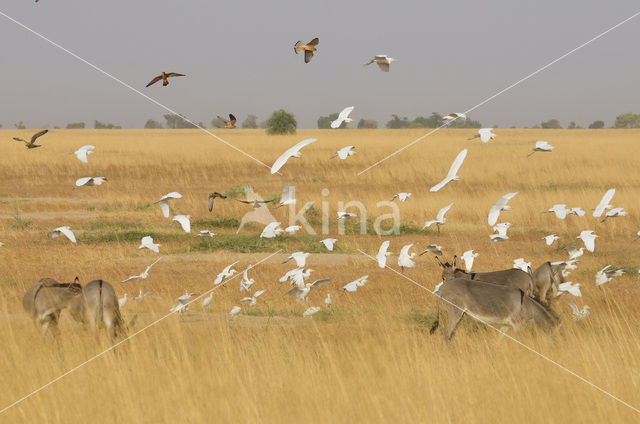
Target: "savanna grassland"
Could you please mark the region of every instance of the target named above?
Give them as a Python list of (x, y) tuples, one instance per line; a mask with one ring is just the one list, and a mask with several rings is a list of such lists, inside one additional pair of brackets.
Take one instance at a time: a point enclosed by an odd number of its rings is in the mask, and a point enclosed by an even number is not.
[[(222, 268), (238, 259), (237, 270), (268, 257), (251, 271), (255, 289), (267, 289), (256, 306), (231, 319), (227, 313), (240, 300), (239, 277), (215, 290), (211, 307), (204, 312), (196, 300), (187, 314), (166, 317), (107, 354), (96, 359), (0, 415), (1, 422), (483, 422), (638, 422), (640, 414), (517, 344), (466, 318), (452, 342), (444, 346), (440, 330), (433, 336), (428, 331), (435, 315), (435, 296), (391, 271), (380, 269), (357, 249), (375, 255), (382, 240), (391, 240), (389, 265), (396, 268), (396, 255), (404, 244), (415, 243), (415, 253), (432, 242), (442, 245), (447, 259), (470, 248), (479, 253), (473, 268), (478, 271), (510, 268), (514, 258), (523, 257), (535, 267), (543, 262), (567, 259), (566, 246), (579, 246), (579, 231), (593, 229), (598, 235), (595, 254), (586, 253), (567, 279), (581, 284), (583, 297), (571, 300), (591, 306), (591, 316), (577, 323), (562, 299), (555, 306), (564, 323), (558, 336), (526, 332), (519, 336), (525, 344), (633, 406), (640, 407), (640, 280), (640, 242), (633, 242), (640, 225), (640, 175), (638, 171), (640, 130), (496, 130), (497, 139), (489, 144), (466, 140), (475, 131), (444, 129), (362, 175), (356, 173), (423, 134), (426, 130), (303, 130), (292, 136), (266, 136), (262, 130), (230, 130), (216, 132), (229, 142), (269, 165), (287, 148), (304, 138), (317, 137), (318, 142), (302, 149), (302, 158), (290, 160), (278, 175), (198, 130), (54, 130), (37, 141), (45, 146), (28, 152), (20, 142), (0, 142), (0, 338), (0, 409), (96, 355), (111, 344), (105, 335), (93, 336), (62, 314), (60, 340), (41, 336), (22, 309), (21, 300), (26, 288), (44, 276), (70, 283), (76, 275), (83, 284), (99, 277), (113, 284), (119, 296), (135, 297), (140, 287), (161, 297), (138, 303), (130, 301), (121, 309), (127, 321), (138, 315), (130, 335), (164, 317), (174, 299), (186, 290), (204, 293)], [(205, 201), (210, 191), (237, 193), (248, 183), (264, 198), (278, 198), (284, 184), (296, 185), (296, 214), (308, 200), (315, 206), (305, 214), (317, 234), (300, 233), (257, 243), (262, 225), (248, 224), (236, 235), (241, 218), (252, 206), (219, 198), (210, 214)], [(300, 317), (307, 306), (285, 296), (276, 280), (293, 266), (281, 263), (286, 254), (299, 250), (312, 252), (307, 262), (315, 278), (332, 278), (333, 283), (311, 293), (309, 304), (319, 306), (329, 290), (334, 305), (309, 318)], [(413, 193), (406, 203), (399, 203), (401, 234), (378, 237), (371, 223), (392, 209), (375, 205), (402, 191)], [(507, 242), (490, 243), (487, 211), (501, 195), (519, 191), (499, 220), (512, 223)], [(357, 221), (347, 222), (345, 234), (339, 234), (335, 218), (340, 202), (359, 201), (366, 207), (367, 234), (362, 235)], [(192, 234), (185, 234), (176, 223), (164, 218), (154, 201), (174, 190), (185, 196), (171, 204), (172, 212), (192, 215)], [(430, 290), (441, 280), (432, 255), (426, 254), (404, 274)], [(590, 213), (607, 189), (617, 188), (612, 204), (625, 207), (629, 215), (602, 223)], [(462, 148), (470, 149), (456, 181), (434, 194), (427, 190), (445, 176), (453, 159)], [(557, 203), (583, 207), (588, 215), (560, 220), (542, 212)], [(596, 288), (593, 275), (606, 264), (625, 268), (628, 274)], [(423, 222), (454, 201), (440, 235), (435, 228), (420, 232)], [(73, 189), (75, 179), (86, 176), (107, 176), (104, 186)], [(141, 272), (159, 256), (163, 257), (146, 280), (120, 285), (118, 281)], [(77, 233), (77, 246), (62, 237), (51, 239), (50, 230), (67, 224)], [(370, 281), (356, 293), (341, 294), (340, 287), (366, 273)], [(97, 147), (85, 165), (69, 153), (86, 143)], [(160, 255), (137, 247), (145, 234), (161, 244)], [(356, 154), (344, 161), (329, 158), (335, 150), (355, 144)], [(548, 140), (556, 149), (526, 157), (537, 140)], [(328, 253), (318, 241), (328, 236), (338, 238), (334, 253)], [(1, 130), (0, 140), (30, 136), (31, 132)], [(275, 218), (288, 226), (289, 209), (270, 209)], [(539, 238), (554, 232), (561, 240), (549, 248)], [(329, 235), (321, 235), (323, 210), (329, 214)], [(198, 230), (213, 230), (214, 238), (193, 238)]]

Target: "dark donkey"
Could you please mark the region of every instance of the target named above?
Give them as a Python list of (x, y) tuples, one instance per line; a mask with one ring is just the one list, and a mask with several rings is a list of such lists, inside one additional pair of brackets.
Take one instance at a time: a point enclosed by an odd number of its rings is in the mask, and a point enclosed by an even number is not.
[(77, 298), (81, 292), (82, 288), (78, 282), (77, 276), (74, 283), (61, 283), (51, 278), (45, 278), (41, 279), (30, 287), (25, 294), (23, 298), (23, 308), (35, 322), (40, 331), (44, 334), (49, 330), (55, 335), (59, 335), (58, 324), (59, 318), (61, 311), (69, 306), (73, 299)]
[(456, 278), (464, 278), (470, 280), (476, 280), (501, 285), (518, 288), (528, 295), (533, 294), (533, 278), (530, 274), (519, 269), (510, 269), (491, 272), (477, 273), (471, 272), (471, 273), (457, 267), (457, 256), (455, 256), (451, 264), (448, 263), (442, 264), (436, 256), (435, 261), (442, 271), (442, 278), (444, 282)]
[(126, 325), (119, 310), (118, 299), (111, 284), (102, 280), (95, 280), (88, 283), (82, 290), (82, 295), (74, 299), (69, 306), (70, 312), (75, 320), (89, 326), (95, 330), (104, 327), (111, 338), (114, 339), (120, 336), (126, 336)]

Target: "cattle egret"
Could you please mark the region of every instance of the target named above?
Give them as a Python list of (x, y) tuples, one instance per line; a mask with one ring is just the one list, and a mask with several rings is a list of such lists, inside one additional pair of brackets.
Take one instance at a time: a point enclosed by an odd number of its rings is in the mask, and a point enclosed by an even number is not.
[(610, 202), (615, 194), (616, 190), (613, 188), (607, 191), (604, 195), (599, 203), (596, 207), (593, 213), (593, 217), (601, 217), (605, 210), (608, 210), (612, 208)]
[(57, 238), (61, 233), (73, 243), (76, 243), (76, 238), (69, 226), (64, 226), (53, 229), (51, 233), (52, 238)]
[(303, 312), (303, 317), (309, 317), (320, 311), (322, 309), (319, 307), (314, 307), (312, 306), (308, 308)]
[(398, 264), (401, 268), (401, 271), (404, 272), (404, 268), (414, 268), (416, 264), (412, 259), (417, 255), (414, 253), (409, 253), (410, 248), (414, 245), (412, 244), (414, 243), (403, 246), (398, 258)]
[(240, 302), (244, 302), (248, 304), (250, 308), (251, 307), (255, 306), (257, 302), (257, 298), (267, 290), (258, 290), (250, 297), (245, 297), (241, 299), (240, 298)]
[(208, 230), (201, 230), (200, 232), (193, 237), (212, 237), (216, 235), (212, 232)]
[(572, 311), (572, 318), (574, 321), (578, 321), (587, 317), (590, 315), (590, 308), (588, 305), (584, 305), (582, 309), (579, 309), (576, 304), (570, 301), (566, 300), (567, 305), (568, 304)]
[(74, 153), (72, 153), (76, 155), (77, 159), (86, 164), (88, 163), (88, 159), (87, 157), (88, 155), (93, 153), (93, 149), (95, 149), (95, 146), (91, 145), (85, 145), (77, 149)]
[(453, 202), (439, 210), (439, 212), (438, 212), (435, 220), (432, 220), (426, 221), (422, 229), (424, 230), (424, 229), (429, 227), (433, 224), (435, 223), (437, 225), (438, 233), (440, 233), (440, 226), (445, 225), (446, 221), (445, 215), (454, 203)]
[(442, 256), (442, 246), (440, 246), (436, 244), (431, 244), (427, 246), (423, 252), (418, 255), (421, 256), (425, 254), (426, 253), (432, 253), (437, 256)]
[(293, 225), (295, 226), (290, 226), (285, 228), (284, 231), (289, 234), (294, 234), (302, 228), (302, 227), (298, 225)]
[(353, 281), (343, 286), (343, 290), (347, 291), (348, 292), (356, 292), (359, 286), (360, 287), (361, 287), (365, 285), (368, 279), (368, 275), (364, 275)]
[(526, 156), (528, 157), (537, 152), (550, 152), (553, 150), (553, 146), (551, 145), (546, 141), (536, 141), (534, 149)]
[(492, 206), (489, 212), (488, 217), (488, 224), (491, 226), (495, 225), (500, 215), (500, 212), (504, 210), (510, 210), (511, 208), (507, 204), (509, 200), (516, 196), (519, 192), (514, 192), (503, 195), (497, 202)]
[(312, 271), (312, 269), (305, 270), (301, 268), (295, 268), (295, 269), (288, 271), (284, 276), (280, 277), (279, 282), (283, 283), (290, 280), (291, 285), (294, 285), (298, 287), (304, 287), (304, 281), (308, 280)]
[(137, 248), (141, 249), (146, 248), (156, 253), (159, 253), (159, 248), (160, 244), (156, 244), (153, 242), (153, 238), (150, 236), (146, 236), (141, 239), (141, 243), (139, 247)]
[(355, 153), (354, 148), (355, 150), (355, 146), (346, 146), (335, 152), (330, 158), (331, 159), (335, 157), (337, 157), (342, 160), (348, 159), (346, 158), (350, 156), (351, 156)]
[(307, 299), (311, 291), (316, 288), (327, 284), (331, 283), (332, 279), (320, 279), (322, 280), (317, 280), (312, 283), (308, 283), (301, 287), (296, 286), (290, 290), (286, 292), (283, 296), (288, 296), (295, 297), (298, 302), (302, 301)]
[(184, 76), (186, 76), (186, 75), (178, 73), (172, 72), (167, 73), (163, 72), (161, 74), (153, 78), (146, 86), (147, 87), (151, 86), (157, 82), (162, 80), (163, 84), (161, 85), (166, 86), (169, 84), (168, 78)]
[(548, 235), (542, 238), (541, 239), (541, 240), (545, 240), (545, 242), (547, 246), (551, 246), (555, 241), (559, 240), (559, 237), (555, 234), (550, 234), (552, 235)]
[(331, 307), (332, 303), (332, 298), (331, 300), (330, 292), (327, 292), (327, 295), (324, 301), (326, 307)]
[(236, 124), (237, 120), (235, 116), (233, 114), (229, 114), (229, 120), (225, 120), (225, 119), (219, 116), (217, 116), (218, 119), (224, 122), (224, 128), (227, 129), (232, 129), (236, 128)]
[(4, 243), (0, 242), (0, 247), (4, 246)]
[(109, 180), (105, 177), (85, 177), (78, 179), (75, 183), (76, 187), (87, 186), (100, 186), (100, 185)]
[(254, 267), (250, 264), (243, 272), (243, 276), (240, 282), (240, 291), (245, 291), (249, 292), (251, 287), (254, 283), (254, 279), (248, 277), (248, 271)]
[(334, 245), (337, 241), (337, 239), (332, 238), (328, 238), (320, 241), (328, 251), (333, 251), (334, 247)]
[(566, 293), (568, 293), (576, 297), (580, 297), (582, 296), (579, 283), (565, 282), (558, 285), (558, 289), (557, 296), (560, 296)]
[(471, 272), (474, 260), (474, 259), (478, 257), (478, 253), (474, 253), (473, 249), (468, 251), (466, 251), (462, 254), (461, 259), (465, 262), (465, 266), (466, 272)]
[(443, 284), (444, 286), (444, 281), (439, 283), (434, 287), (434, 289), (432, 293), (435, 294), (439, 292), (439, 291)]
[(595, 248), (595, 238), (598, 237), (594, 232), (593, 230), (583, 230), (577, 238), (582, 240), (586, 248), (589, 252), (593, 253)]
[(122, 297), (118, 299), (118, 306), (119, 308), (123, 308), (123, 307), (127, 302), (128, 298), (126, 292)]
[(390, 201), (392, 201), (396, 199), (396, 198), (400, 200), (401, 202), (405, 202), (411, 195), (411, 193), (404, 192), (400, 192), (400, 193), (395, 194)]
[(364, 64), (364, 66), (367, 66), (373, 63), (376, 63), (382, 71), (387, 72), (389, 72), (389, 68), (391, 63), (398, 60), (385, 55), (375, 55), (373, 59), (372, 58), (370, 62)]
[(138, 275), (132, 276), (122, 281), (121, 282), (121, 283), (125, 283), (131, 281), (139, 279), (147, 279), (150, 271), (153, 266), (163, 258), (161, 257), (160, 257), (146, 268), (146, 270), (142, 273)]
[(301, 41), (297, 41), (294, 46), (294, 51), (297, 55), (304, 51), (304, 62), (308, 64), (313, 56), (313, 52), (317, 50), (315, 47), (319, 44), (319, 38), (316, 37), (312, 40), (309, 43), (305, 44)]
[(341, 220), (353, 218), (357, 217), (357, 215), (353, 213), (349, 213), (344, 211), (338, 211), (337, 214), (338, 217), (337, 220)]
[(392, 253), (387, 251), (390, 243), (391, 242), (387, 240), (382, 243), (377, 254), (376, 255), (376, 259), (380, 268), (385, 268), (386, 266), (386, 260), (387, 256), (392, 255), (390, 254)]
[(483, 143), (486, 143), (494, 139), (496, 135), (492, 132), (493, 128), (482, 128), (477, 132), (479, 133), (470, 138), (467, 140), (472, 140), (476, 138), (480, 138)]
[(302, 252), (298, 251), (300, 252), (295, 252), (288, 257), (283, 263), (283, 264), (288, 262), (290, 260), (295, 260), (297, 267), (304, 267), (306, 263), (306, 259), (309, 255), (309, 253)]
[(569, 260), (574, 260), (583, 255), (584, 251), (584, 248), (582, 248), (578, 249), (572, 246), (570, 246), (566, 248), (566, 249), (569, 255)]
[(566, 204), (554, 204), (551, 208), (544, 212), (542, 213), (554, 213), (558, 219), (565, 219), (570, 212), (570, 211), (566, 206)]
[(290, 185), (285, 185), (283, 188), (281, 197), (279, 203), (277, 207), (279, 207), (289, 205), (294, 205), (296, 204), (295, 193), (295, 187)]
[(170, 211), (169, 206), (169, 200), (178, 199), (182, 198), (181, 194), (177, 192), (171, 192), (161, 197), (158, 201), (154, 202), (155, 205), (155, 203), (159, 203), (163, 214), (165, 218), (169, 218)]
[(209, 306), (212, 300), (213, 296), (213, 292), (211, 292), (208, 296), (204, 298), (201, 304), (203, 309)]
[(626, 216), (626, 211), (624, 211), (624, 208), (620, 207), (615, 207), (617, 208), (613, 208), (606, 212), (604, 219), (601, 220), (601, 222), (605, 222), (608, 218), (612, 218), (617, 217)]
[(179, 223), (184, 231), (189, 234), (191, 229), (190, 219), (190, 215), (183, 215), (182, 214), (174, 216), (172, 220)]
[(572, 207), (569, 212), (570, 214), (574, 214), (580, 217), (586, 216), (585, 215), (586, 213), (582, 208), (578, 207)]
[(493, 227), (493, 231), (497, 233), (495, 234), (490, 235), (490, 239), (495, 242), (504, 241), (508, 239), (507, 232), (511, 224), (507, 222), (503, 223), (499, 223), (497, 224)]
[(448, 125), (452, 122), (458, 119), (462, 119), (466, 120), (467, 118), (466, 114), (464, 113), (451, 113), (449, 114), (444, 116), (438, 121), (446, 123), (444, 124)]
[(209, 212), (212, 212), (214, 206), (214, 202), (215, 198), (227, 199), (226, 198), (228, 197), (218, 192), (213, 192), (208, 195), (208, 206)]
[(232, 316), (238, 315), (241, 311), (241, 308), (238, 306), (233, 306), (231, 310), (229, 311), (229, 315)]
[(522, 258), (518, 258), (513, 260), (513, 268), (522, 270), (523, 271), (529, 273), (531, 273), (531, 262), (527, 262)]
[(301, 154), (300, 149), (318, 140), (316, 139), (310, 138), (301, 141), (292, 147), (287, 150), (279, 157), (275, 161), (270, 170), (271, 174), (274, 174), (278, 172), (290, 158), (300, 158)]
[(577, 265), (575, 265), (575, 264), (580, 261), (574, 259), (573, 260), (552, 262), (550, 264), (553, 266), (563, 265), (562, 269), (562, 273), (563, 277), (567, 277), (569, 275), (571, 270), (573, 270), (577, 269)]
[[(339, 115), (337, 119), (331, 122), (330, 126), (335, 129), (340, 127), (343, 123), (348, 123), (353, 122), (353, 119), (349, 117), (349, 114), (354, 110), (354, 106), (350, 106), (343, 109), (339, 114)], [(343, 159), (342, 156), (341, 159)]]
[(139, 294), (131, 299), (137, 303), (142, 301), (147, 298), (151, 298), (158, 299), (159, 297), (158, 295), (149, 292), (143, 293), (142, 288), (139, 288)]
[(31, 138), (29, 142), (17, 137), (13, 137), (13, 140), (18, 141), (24, 142), (26, 146), (27, 149), (31, 149), (39, 147), (41, 147), (41, 145), (36, 145), (35, 142), (37, 139), (50, 131), (47, 129), (45, 129), (34, 134)]
[(445, 178), (439, 183), (431, 187), (430, 190), (432, 192), (436, 192), (446, 185), (448, 183), (452, 181), (456, 181), (460, 179), (460, 178), (457, 174), (467, 154), (467, 149), (463, 149), (457, 156), (454, 161), (449, 170)]
[(272, 222), (265, 226), (265, 227), (261, 233), (260, 238), (260, 239), (265, 238), (274, 238), (283, 233), (283, 231), (280, 227), (280, 222)]
[(236, 273), (236, 269), (232, 269), (233, 265), (234, 265), (240, 261), (236, 261), (231, 264), (227, 266), (219, 273), (214, 281), (214, 284), (217, 285), (221, 284), (224, 280), (232, 276)]
[(622, 276), (625, 272), (624, 268), (620, 268), (611, 270), (611, 265), (607, 265), (597, 272), (595, 277), (595, 281), (596, 287), (606, 283), (611, 282), (613, 278)]

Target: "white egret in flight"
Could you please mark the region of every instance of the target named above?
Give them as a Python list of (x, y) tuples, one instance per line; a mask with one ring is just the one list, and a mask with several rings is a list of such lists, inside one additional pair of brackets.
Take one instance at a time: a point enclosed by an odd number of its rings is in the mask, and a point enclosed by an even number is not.
[(456, 181), (460, 179), (460, 178), (457, 174), (467, 154), (467, 149), (463, 149), (457, 156), (454, 161), (449, 170), (445, 178), (439, 183), (430, 188), (430, 192), (436, 192), (446, 185), (448, 183), (452, 181)]
[(271, 168), (271, 174), (274, 174), (278, 172), (290, 158), (300, 158), (301, 154), (300, 149), (318, 140), (316, 139), (310, 138), (301, 141), (292, 147), (287, 150), (279, 157), (276, 160)]
[(349, 117), (349, 114), (354, 110), (354, 106), (350, 106), (343, 109), (339, 114), (338, 118), (335, 120), (331, 122), (330, 126), (335, 129), (340, 127), (344, 121), (345, 122), (348, 123), (353, 122), (353, 119)]

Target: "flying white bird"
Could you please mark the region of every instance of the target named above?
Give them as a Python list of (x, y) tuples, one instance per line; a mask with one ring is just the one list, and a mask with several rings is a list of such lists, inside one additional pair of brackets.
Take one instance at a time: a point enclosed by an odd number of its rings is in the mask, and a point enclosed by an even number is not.
[(409, 254), (409, 251), (413, 244), (414, 243), (403, 246), (398, 258), (398, 264), (401, 268), (402, 273), (405, 267), (408, 268), (414, 268), (416, 264), (412, 259), (417, 255), (414, 253)]
[(330, 292), (327, 292), (327, 296), (324, 300), (325, 306), (327, 307), (331, 307), (332, 303), (332, 298), (331, 300)]
[(576, 297), (580, 297), (582, 296), (579, 283), (575, 283), (575, 284), (569, 281), (570, 282), (565, 282), (558, 285), (558, 289), (557, 296), (560, 296), (566, 293), (568, 293)]
[(569, 212), (569, 214), (574, 214), (580, 217), (586, 216), (585, 215), (586, 213), (582, 208), (578, 207), (572, 207)]
[(536, 141), (535, 146), (531, 153), (530, 153), (526, 156), (528, 157), (535, 153), (536, 152), (550, 152), (553, 150), (553, 146), (551, 145), (546, 141)]
[(328, 251), (333, 251), (334, 247), (334, 245), (337, 241), (337, 239), (332, 238), (328, 238), (320, 241)]
[(582, 248), (578, 249), (572, 246), (570, 246), (566, 248), (566, 249), (569, 255), (569, 260), (575, 260), (579, 257), (582, 256), (584, 252), (584, 248)]
[(161, 257), (160, 257), (146, 268), (146, 270), (142, 273), (138, 275), (132, 276), (122, 281), (121, 282), (121, 283), (125, 283), (131, 281), (139, 279), (147, 279), (150, 271), (153, 266), (163, 258)]
[(209, 306), (212, 300), (213, 296), (213, 292), (211, 292), (208, 296), (204, 298), (201, 304), (203, 309)]
[(572, 318), (574, 321), (578, 321), (587, 317), (590, 315), (590, 308), (588, 305), (584, 305), (582, 309), (580, 310), (573, 302), (566, 300), (567, 304), (568, 304), (572, 311)]
[(411, 193), (403, 192), (401, 192), (396, 194), (392, 197), (391, 201), (395, 200), (397, 197), (401, 202), (405, 202), (411, 195)]
[(344, 160), (351, 156), (355, 153), (354, 148), (355, 150), (355, 146), (346, 146), (335, 152), (330, 158), (331, 159), (335, 157), (337, 157), (342, 160)]
[(212, 237), (216, 235), (212, 232), (208, 230), (201, 230), (200, 232), (193, 237)]
[(467, 154), (467, 149), (463, 149), (457, 156), (454, 161), (449, 170), (445, 178), (439, 183), (430, 188), (430, 192), (436, 192), (446, 185), (448, 183), (452, 181), (456, 181), (460, 179), (460, 178), (457, 174)]
[(219, 273), (214, 281), (214, 284), (217, 285), (221, 284), (224, 280), (232, 276), (236, 273), (236, 269), (232, 269), (233, 266), (239, 262), (240, 261), (235, 261), (235, 262), (227, 266)]
[(283, 283), (289, 280), (291, 284), (301, 288), (304, 287), (304, 281), (308, 280), (312, 271), (312, 269), (305, 270), (301, 268), (296, 268), (289, 271), (279, 279), (279, 283)]
[(353, 122), (353, 119), (349, 117), (349, 115), (354, 109), (353, 105), (345, 108), (340, 112), (338, 117), (336, 120), (332, 121), (330, 126), (335, 129), (340, 127), (341, 126), (343, 122), (348, 123)]
[(307, 299), (309, 295), (312, 290), (326, 284), (331, 283), (332, 279), (320, 279), (322, 280), (317, 280), (312, 283), (308, 283), (301, 287), (296, 286), (284, 294), (283, 296), (288, 296), (295, 297), (298, 302), (302, 301)]
[(387, 251), (390, 243), (391, 242), (387, 240), (382, 243), (377, 254), (376, 255), (376, 259), (380, 268), (385, 268), (386, 264), (387, 256), (392, 255), (390, 254), (392, 253)]
[(295, 187), (287, 184), (283, 188), (281, 197), (278, 206), (275, 208), (288, 205), (294, 205), (296, 204), (295, 193)]
[(495, 242), (504, 241), (508, 239), (507, 232), (511, 224), (507, 222), (504, 223), (499, 223), (497, 224), (493, 227), (493, 231), (497, 233), (496, 234), (492, 234), (490, 235), (490, 239)]
[(571, 270), (573, 270), (577, 269), (577, 265), (574, 265), (579, 261), (575, 259), (572, 260), (564, 261), (551, 262), (550, 264), (553, 266), (563, 265), (562, 269), (562, 273), (563, 277), (568, 277), (570, 273)]
[(150, 236), (146, 236), (141, 239), (141, 243), (139, 247), (137, 248), (141, 249), (146, 248), (156, 253), (159, 253), (159, 248), (160, 244), (156, 244), (153, 242), (153, 238)]
[(621, 207), (617, 207), (611, 209), (606, 212), (604, 219), (601, 220), (601, 222), (605, 222), (608, 218), (612, 218), (617, 217), (626, 216), (626, 211), (623, 210), (625, 209)]
[(467, 140), (472, 140), (476, 138), (480, 138), (483, 143), (486, 143), (494, 139), (496, 135), (492, 132), (493, 128), (482, 128), (477, 132), (479, 133), (470, 138)]
[(294, 234), (302, 228), (302, 227), (298, 225), (293, 225), (295, 226), (290, 226), (285, 228), (284, 231), (289, 234)]
[(495, 225), (500, 215), (500, 212), (504, 210), (510, 210), (511, 208), (507, 204), (509, 200), (516, 196), (519, 192), (514, 192), (503, 195), (497, 202), (492, 206), (489, 212), (488, 217), (488, 224), (491, 226)]
[(378, 65), (381, 70), (385, 72), (389, 72), (389, 67), (392, 62), (397, 61), (397, 59), (392, 58), (386, 55), (375, 55), (373, 59), (372, 58), (370, 62), (364, 64), (364, 66), (371, 65), (369, 64), (375, 63)]
[(244, 302), (248, 304), (250, 308), (251, 307), (255, 306), (257, 302), (257, 298), (267, 290), (258, 290), (250, 297), (245, 297), (241, 299), (240, 298), (240, 302)]
[(118, 301), (118, 307), (121, 309), (126, 304), (128, 299), (127, 294), (128, 293), (124, 293), (123, 297), (119, 298)]
[(548, 235), (542, 238), (541, 239), (541, 240), (545, 240), (545, 242), (547, 246), (551, 246), (555, 241), (559, 240), (559, 237), (555, 234), (550, 234), (552, 235)]
[(93, 149), (95, 149), (95, 146), (91, 145), (85, 145), (77, 149), (74, 153), (72, 153), (76, 155), (77, 159), (84, 163), (88, 163), (88, 159), (87, 157), (88, 155), (93, 153)]
[(438, 212), (435, 220), (432, 220), (426, 221), (422, 229), (424, 230), (424, 229), (429, 227), (433, 224), (435, 223), (437, 225), (438, 233), (440, 233), (440, 226), (445, 225), (446, 221), (445, 215), (454, 203), (453, 202), (439, 210), (439, 212)]
[(595, 280), (596, 287), (609, 282), (613, 280), (613, 278), (622, 276), (625, 272), (624, 268), (620, 268), (611, 270), (610, 271), (611, 265), (607, 265), (596, 273)]
[(243, 276), (240, 282), (240, 291), (245, 291), (249, 292), (251, 287), (254, 283), (254, 279), (248, 277), (248, 272), (252, 267), (251, 263), (243, 272)]
[(343, 290), (347, 291), (348, 292), (356, 292), (359, 286), (360, 287), (361, 287), (365, 285), (368, 279), (368, 275), (364, 275), (353, 281), (348, 283), (347, 284), (343, 286)]
[(320, 311), (322, 309), (319, 307), (314, 307), (312, 306), (308, 308), (303, 312), (303, 317), (309, 317)]
[(432, 293), (435, 294), (439, 292), (440, 288), (444, 285), (444, 281), (439, 283), (434, 287), (434, 289)]
[(461, 258), (465, 263), (465, 268), (467, 272), (471, 272), (474, 260), (474, 259), (478, 257), (478, 253), (474, 253), (473, 249), (468, 251), (466, 251), (462, 254)]
[(280, 227), (280, 222), (272, 222), (265, 226), (265, 227), (261, 233), (260, 238), (274, 238), (283, 233), (283, 231)]
[(589, 252), (593, 253), (595, 248), (595, 238), (598, 237), (594, 232), (593, 230), (583, 230), (577, 238), (582, 240), (586, 248)]
[(458, 119), (462, 119), (466, 121), (467, 117), (465, 113), (451, 113), (449, 114), (444, 116), (438, 121), (446, 123), (444, 125), (448, 125), (452, 122)]
[(613, 188), (607, 191), (604, 195), (599, 203), (596, 207), (593, 213), (593, 217), (601, 217), (605, 210), (611, 209), (613, 207), (609, 204), (615, 194), (616, 190)]
[(159, 203), (163, 214), (165, 218), (169, 218), (170, 211), (169, 206), (169, 200), (178, 199), (182, 198), (181, 194), (177, 192), (171, 192), (161, 197), (158, 201), (154, 202), (155, 205), (155, 203)]
[(76, 180), (75, 184), (77, 187), (86, 186), (98, 186), (109, 180), (105, 177), (83, 177)]
[(241, 311), (241, 307), (237, 306), (233, 306), (231, 310), (229, 311), (229, 315), (232, 316), (238, 315)]
[(358, 216), (354, 213), (350, 213), (343, 211), (337, 211), (337, 216), (338, 216), (337, 220), (341, 220), (353, 218), (357, 217)]
[(513, 260), (513, 268), (522, 270), (523, 271), (529, 273), (531, 273), (531, 262), (527, 262), (522, 258), (518, 258)]
[(551, 208), (544, 212), (542, 213), (554, 213), (558, 219), (565, 219), (570, 212), (571, 212), (566, 206), (566, 204), (554, 204)]
[(189, 233), (191, 229), (190, 219), (190, 215), (185, 215), (179, 214), (181, 215), (175, 215), (172, 220), (179, 223), (184, 231), (187, 233)]
[(290, 255), (283, 263), (283, 264), (288, 262), (290, 260), (294, 259), (298, 268), (304, 267), (306, 263), (306, 259), (309, 255), (309, 253), (307, 253), (299, 251), (300, 252), (295, 252)]
[(76, 238), (73, 232), (70, 228), (69, 226), (64, 226), (53, 229), (51, 233), (52, 238), (57, 238), (61, 233), (73, 243), (76, 243)]
[(418, 255), (421, 256), (427, 253), (432, 253), (437, 256), (442, 256), (442, 246), (440, 246), (436, 244), (431, 244), (427, 246), (423, 252)]
[(271, 174), (274, 174), (278, 172), (290, 158), (300, 158), (301, 154), (300, 149), (318, 140), (316, 139), (310, 138), (301, 141), (292, 147), (287, 150), (279, 157), (276, 160), (271, 168)]

